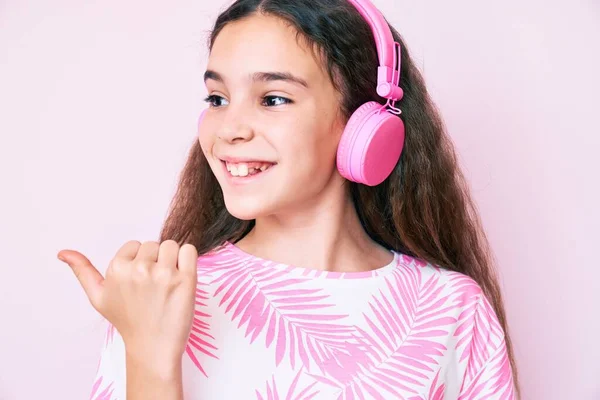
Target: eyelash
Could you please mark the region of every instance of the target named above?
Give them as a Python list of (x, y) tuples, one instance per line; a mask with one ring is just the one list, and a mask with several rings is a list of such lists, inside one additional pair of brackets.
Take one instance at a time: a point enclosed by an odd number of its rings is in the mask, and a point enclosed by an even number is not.
[[(219, 98), (222, 99), (223, 97), (216, 95), (209, 95), (203, 100), (211, 105), (210, 106), (210, 107), (217, 108), (219, 108), (219, 106), (212, 105), (214, 101)], [(276, 99), (280, 99), (284, 100), (282, 105), (287, 104), (291, 104), (294, 102), (293, 101), (287, 98), (280, 96), (266, 96), (262, 99), (271, 99), (275, 98)], [(269, 107), (276, 107), (274, 106), (266, 106)]]

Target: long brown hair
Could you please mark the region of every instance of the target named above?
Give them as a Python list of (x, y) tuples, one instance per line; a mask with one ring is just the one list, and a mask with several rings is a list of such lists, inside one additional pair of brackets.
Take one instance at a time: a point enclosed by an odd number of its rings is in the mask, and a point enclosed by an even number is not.
[[(403, 99), (395, 105), (401, 109), (405, 128), (405, 146), (400, 160), (390, 177), (374, 188), (350, 182), (350, 192), (364, 228), (371, 238), (385, 247), (471, 277), (479, 284), (492, 305), (503, 328), (515, 384), (519, 393), (517, 370), (493, 256), (483, 229), (476, 205), (470, 195), (468, 185), (458, 165), (454, 148), (439, 113), (429, 95), (422, 76), (410, 56), (407, 48), (398, 32), (390, 26), (394, 38), (401, 48), (401, 86), (405, 93)], [(347, 119), (362, 103), (374, 100), (384, 104), (385, 100), (379, 97), (375, 91), (378, 60), (371, 29), (355, 8), (345, 0), (237, 0), (218, 17), (208, 40), (208, 46), (211, 51), (216, 37), (226, 24), (258, 13), (279, 17), (295, 28), (299, 40), (303, 40), (320, 55), (335, 87), (342, 95), (341, 111)], [(238, 241), (252, 229), (255, 221), (242, 221), (230, 215), (225, 206), (220, 187), (196, 139), (192, 147), (161, 233), (160, 242), (170, 239), (195, 245), (201, 255), (227, 241)]]

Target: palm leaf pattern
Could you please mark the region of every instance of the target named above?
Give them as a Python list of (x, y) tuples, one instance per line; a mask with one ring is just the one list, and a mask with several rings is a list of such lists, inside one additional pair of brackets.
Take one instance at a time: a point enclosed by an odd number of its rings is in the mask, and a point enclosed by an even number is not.
[[(469, 365), (468, 369), (471, 374), (475, 371), (479, 370), (495, 349), (489, 346), (490, 343), (497, 343), (501, 341), (503, 337), (503, 333), (501, 328), (498, 323), (490, 319), (489, 315), (492, 311), (484, 296), (480, 295), (477, 300), (465, 305), (465, 309), (459, 318), (460, 324), (455, 331), (454, 335), (461, 338), (456, 347), (463, 347), (462, 353), (460, 361), (467, 359)], [(472, 374), (464, 377), (468, 380), (473, 378)]]
[[(115, 391), (114, 382), (111, 382), (106, 386), (107, 381), (106, 377), (101, 374), (101, 368), (104, 357), (104, 355), (110, 351), (110, 345), (114, 342), (115, 334), (117, 334), (116, 328), (108, 320), (104, 320), (107, 324), (101, 355), (98, 359), (96, 370), (96, 378), (94, 382), (90, 396), (90, 400), (112, 400)], [(104, 382), (105, 387), (102, 386)]]
[(335, 304), (328, 302), (329, 295), (321, 289), (302, 289), (302, 283), (311, 283), (312, 277), (302, 275), (292, 276), (289, 269), (268, 261), (257, 261), (249, 255), (241, 261), (238, 254), (231, 258), (231, 262), (226, 262), (226, 256), (221, 255), (222, 262), (214, 267), (211, 272), (221, 272), (211, 283), (218, 286), (214, 294), (215, 298), (220, 299), (219, 306), (225, 307), (225, 314), (230, 313), (232, 322), (238, 320), (238, 330), (246, 326), (245, 337), (249, 337), (252, 344), (263, 332), (266, 348), (275, 347), (275, 362), (278, 366), (287, 354), (293, 369), (299, 361), (310, 371), (315, 365), (323, 375), (343, 364), (340, 360), (351, 356), (353, 343), (351, 343), (353, 327), (340, 323), (347, 315), (332, 313)]
[(101, 389), (103, 380), (103, 376), (99, 376), (94, 383), (90, 397), (90, 400), (111, 400), (114, 391), (112, 383)]
[(478, 285), (468, 277), (464, 277), (462, 282), (457, 282), (460, 287), (454, 288), (455, 293), (459, 294), (457, 307), (462, 309), (454, 336), (459, 338), (456, 347), (461, 353), (459, 361), (467, 364), (463, 380), (460, 399), (464, 400), (481, 399), (513, 399), (515, 394), (511, 368), (506, 351), (506, 344), (504, 340), (504, 332), (490, 303)]
[(108, 346), (113, 342), (115, 334), (116, 328), (110, 323), (108, 323), (107, 331), (106, 331), (104, 347), (106, 348)]
[(210, 333), (210, 327), (209, 320), (211, 315), (205, 312), (206, 306), (206, 302), (209, 297), (209, 293), (202, 288), (208, 285), (200, 281), (197, 284), (195, 299), (195, 307), (193, 320), (190, 335), (185, 350), (185, 352), (201, 373), (208, 376), (199, 359), (200, 353), (213, 358), (218, 358), (213, 352), (218, 349), (214, 344), (215, 339)]
[(424, 395), (411, 396), (408, 400), (444, 400), (445, 394), (446, 385), (443, 381), (439, 381), (441, 370), (443, 369), (439, 368), (431, 384), (426, 398)]
[[(361, 334), (355, 338), (361, 343), (362, 357), (365, 361), (355, 379), (341, 390), (339, 399), (363, 398), (367, 395), (377, 399), (385, 399), (384, 393), (388, 392), (396, 398), (406, 398), (411, 395), (415, 396), (423, 392), (438, 364), (439, 359), (447, 349), (442, 339), (448, 336), (450, 327), (457, 321), (449, 312), (453, 309), (450, 295), (443, 292), (443, 287), (440, 283), (441, 274), (432, 274), (425, 280), (418, 264), (416, 268), (399, 268), (389, 277), (385, 277), (388, 294), (381, 291), (370, 304), (371, 314), (363, 313), (366, 329), (356, 326), (356, 330)], [(434, 398), (444, 391), (443, 386), (439, 386), (433, 394)]]
[(439, 376), (441, 371), (441, 367), (437, 373), (431, 385), (429, 393), (427, 399), (430, 400), (444, 400), (445, 387), (445, 383), (444, 382), (440, 382), (438, 383)]
[(298, 389), (298, 393), (296, 393), (296, 387), (298, 386), (298, 382), (304, 369), (300, 369), (296, 375), (287, 392), (284, 398), (279, 395), (274, 376), (272, 376), (271, 385), (267, 380), (266, 385), (266, 393), (264, 396), (256, 389), (257, 400), (310, 400), (320, 393), (319, 390), (312, 390), (317, 383), (316, 381), (301, 389)]
[(511, 400), (515, 398), (514, 385), (512, 377), (511, 368), (506, 352), (505, 342), (502, 342), (500, 346), (492, 353), (490, 358), (486, 362), (473, 376), (468, 382), (465, 379), (459, 400), (475, 400), (486, 399)]

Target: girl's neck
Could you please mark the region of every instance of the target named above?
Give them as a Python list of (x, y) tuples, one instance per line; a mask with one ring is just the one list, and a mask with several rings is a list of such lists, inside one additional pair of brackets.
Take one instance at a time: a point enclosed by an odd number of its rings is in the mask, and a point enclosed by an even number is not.
[(393, 258), (392, 253), (372, 240), (361, 225), (358, 215), (349, 195), (343, 194), (338, 198), (321, 199), (317, 204), (307, 205), (302, 209), (256, 219), (254, 228), (236, 244), (242, 250), (258, 257), (294, 266), (339, 272), (355, 272), (371, 270), (389, 264)]

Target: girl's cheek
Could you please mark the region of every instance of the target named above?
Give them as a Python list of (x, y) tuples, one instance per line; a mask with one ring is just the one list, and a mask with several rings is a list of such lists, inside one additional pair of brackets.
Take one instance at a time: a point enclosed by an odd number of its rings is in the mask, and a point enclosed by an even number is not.
[(204, 155), (206, 156), (208, 155), (208, 151), (210, 147), (210, 143), (208, 139), (208, 138), (203, 135), (199, 135), (198, 140), (199, 140), (199, 144)]

